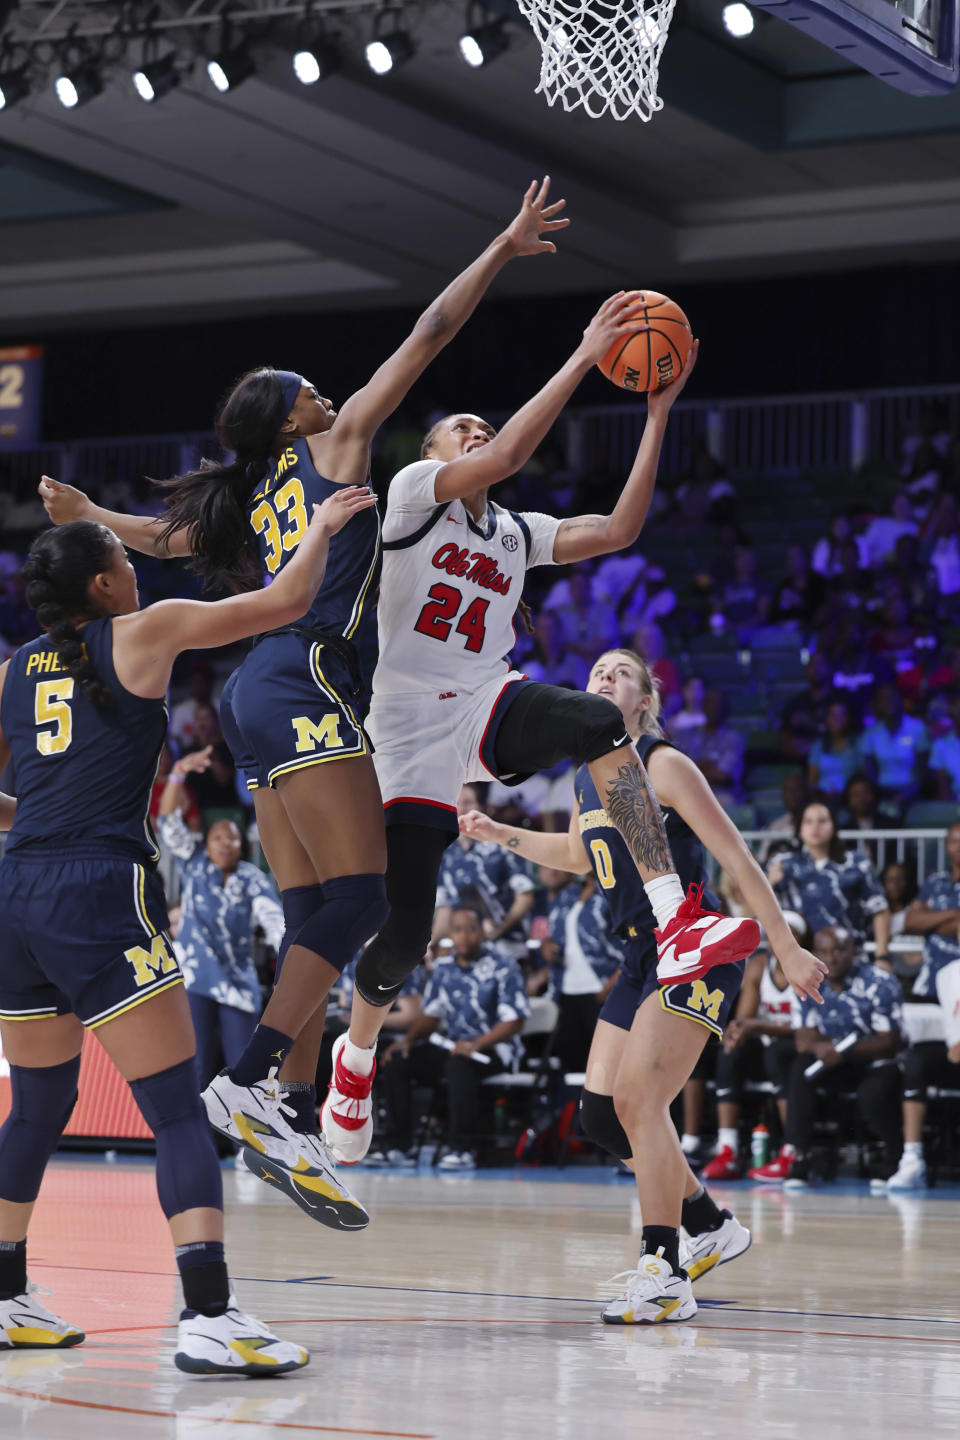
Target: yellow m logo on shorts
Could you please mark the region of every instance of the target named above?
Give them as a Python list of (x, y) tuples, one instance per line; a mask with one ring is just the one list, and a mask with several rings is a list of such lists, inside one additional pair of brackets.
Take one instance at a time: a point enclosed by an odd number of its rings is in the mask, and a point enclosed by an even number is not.
[(725, 997), (722, 989), (709, 990), (703, 979), (697, 979), (691, 983), (691, 992), (687, 1008), (702, 1014), (706, 1014), (715, 1022), (719, 1022), (720, 1011)]
[(318, 749), (339, 749), (344, 747), (340, 732), (340, 717), (335, 712), (326, 714), (318, 724), (308, 717), (296, 717), (291, 720), (297, 735), (296, 751), (299, 754), (312, 752)]
[(135, 982), (138, 988), (149, 984), (161, 976), (177, 970), (177, 962), (170, 952), (163, 934), (158, 934), (152, 938), (150, 951), (142, 946), (136, 946), (124, 951), (124, 957), (134, 966)]

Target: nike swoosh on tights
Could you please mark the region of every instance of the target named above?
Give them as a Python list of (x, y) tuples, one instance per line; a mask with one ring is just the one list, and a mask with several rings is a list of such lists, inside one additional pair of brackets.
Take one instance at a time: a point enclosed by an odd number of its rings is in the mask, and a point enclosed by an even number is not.
[(623, 737), (613, 742), (615, 748), (618, 748), (624, 744), (630, 742), (630, 738), (629, 734), (625, 734)]

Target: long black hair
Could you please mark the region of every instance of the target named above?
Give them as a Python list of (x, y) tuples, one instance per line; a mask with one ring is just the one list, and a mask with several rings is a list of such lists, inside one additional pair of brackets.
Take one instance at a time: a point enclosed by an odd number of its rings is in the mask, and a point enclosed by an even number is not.
[(236, 456), (230, 463), (202, 459), (197, 469), (158, 483), (167, 491), (166, 516), (160, 542), (167, 543), (174, 532), (185, 528), (193, 558), (192, 567), (208, 585), (223, 584), (235, 590), (258, 589), (261, 582), (252, 533), (247, 522), (246, 507), (253, 487), (266, 475), (278, 433), (287, 413), (281, 381), (275, 369), (262, 366), (243, 375), (234, 385), (217, 413), (215, 428), (222, 447)]
[(99, 710), (108, 710), (115, 704), (114, 696), (100, 677), (86, 653), (82, 639), (71, 618), (89, 615), (88, 587), (91, 578), (111, 568), (116, 541), (113, 532), (103, 525), (87, 521), (77, 521), (43, 532), (32, 544), (22, 571), (27, 603), (36, 613), (38, 622), (48, 633), (64, 670), (74, 679), (83, 695)]

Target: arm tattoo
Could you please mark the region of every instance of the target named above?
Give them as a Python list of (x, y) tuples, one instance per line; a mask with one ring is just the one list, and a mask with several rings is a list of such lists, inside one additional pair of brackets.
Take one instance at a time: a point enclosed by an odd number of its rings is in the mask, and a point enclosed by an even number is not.
[(520, 840), (519, 837), (512, 837), (507, 840), (506, 844), (508, 848), (519, 849)]
[(603, 518), (599, 517), (584, 516), (563, 520), (560, 524), (558, 533), (568, 534), (574, 531), (583, 530), (596, 530), (601, 528), (604, 522)]
[(623, 837), (644, 881), (675, 870), (657, 800), (642, 764), (631, 762), (619, 766), (616, 778), (605, 782), (604, 805), (607, 813)]

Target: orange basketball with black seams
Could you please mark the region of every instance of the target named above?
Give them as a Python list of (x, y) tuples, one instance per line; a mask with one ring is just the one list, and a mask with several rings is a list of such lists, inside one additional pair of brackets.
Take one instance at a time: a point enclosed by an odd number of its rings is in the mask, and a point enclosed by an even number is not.
[(643, 307), (630, 321), (631, 332), (617, 339), (598, 363), (598, 367), (606, 377), (621, 388), (638, 392), (655, 392), (676, 380), (682, 371), (693, 341), (691, 328), (684, 312), (673, 300), (657, 291), (639, 291), (638, 305)]

